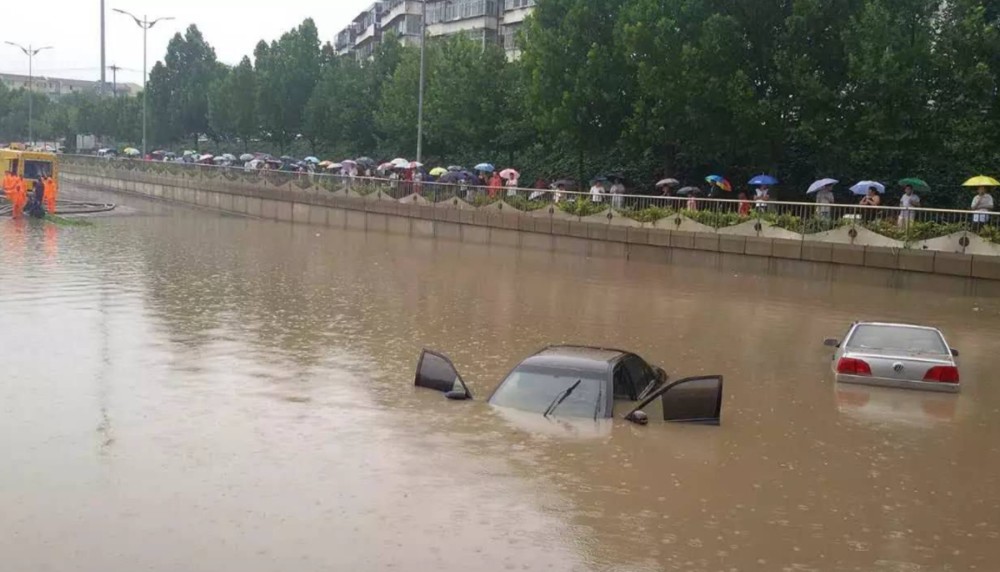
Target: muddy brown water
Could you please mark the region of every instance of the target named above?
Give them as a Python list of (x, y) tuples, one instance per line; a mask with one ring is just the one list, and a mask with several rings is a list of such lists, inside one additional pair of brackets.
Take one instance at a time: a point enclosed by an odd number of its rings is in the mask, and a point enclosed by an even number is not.
[[(996, 382), (1000, 303), (997, 299), (929, 291), (621, 261), (250, 220), (116, 196), (127, 208), (88, 227), (68, 228), (0, 221), (0, 335), (4, 372), (0, 380), (0, 568), (12, 571), (153, 571), (470, 570), (907, 571), (997, 570), (1000, 560), (1000, 391)], [(561, 341), (631, 348), (674, 375), (722, 372), (726, 377), (723, 425), (714, 427), (549, 422), (492, 409), (481, 400), (516, 361), (545, 345)], [(840, 335), (855, 317), (934, 323), (962, 353), (963, 392), (958, 397), (833, 385), (823, 337)], [(411, 387), (415, 359), (424, 345), (449, 353), (480, 400), (459, 404)]]

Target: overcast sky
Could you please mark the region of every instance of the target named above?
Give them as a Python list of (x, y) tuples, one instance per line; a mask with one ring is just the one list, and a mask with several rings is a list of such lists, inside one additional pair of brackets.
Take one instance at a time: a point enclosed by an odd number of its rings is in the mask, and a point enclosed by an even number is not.
[[(323, 42), (329, 41), (373, 0), (281, 0), (276, 2), (256, 0), (106, 0), (107, 65), (115, 64), (129, 70), (118, 72), (118, 81), (142, 83), (142, 31), (132, 20), (111, 10), (118, 8), (152, 19), (163, 16), (174, 16), (176, 20), (159, 23), (150, 30), (148, 38), (149, 66), (162, 59), (169, 39), (192, 23), (197, 24), (208, 42), (214, 47), (221, 62), (236, 64), (243, 55), (250, 55), (259, 39), (273, 40), (311, 16), (316, 22)], [(97, 80), (100, 76), (100, 0), (32, 0), (28, 1), (3, 1), (0, 21), (17, 24), (0, 26), (0, 72), (28, 74), (27, 57), (17, 49), (1, 43), (7, 41), (38, 46), (52, 45), (54, 49), (40, 53), (34, 61), (35, 74)], [(106, 80), (112, 81), (110, 70)]]

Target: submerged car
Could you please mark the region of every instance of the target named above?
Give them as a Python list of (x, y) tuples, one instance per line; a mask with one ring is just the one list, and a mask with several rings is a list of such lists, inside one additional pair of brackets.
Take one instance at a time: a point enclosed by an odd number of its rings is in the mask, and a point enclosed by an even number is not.
[(949, 346), (941, 332), (933, 327), (894, 323), (870, 322), (853, 323), (842, 343), (836, 339), (825, 339), (825, 345), (838, 348), (833, 357), (833, 367), (837, 382), (954, 393), (960, 391), (960, 375), (955, 359), (960, 353)]
[[(652, 366), (636, 354), (622, 350), (577, 346), (550, 346), (527, 358), (517, 365), (496, 388), (488, 400), (491, 405), (548, 416), (601, 419), (608, 419), (617, 416), (645, 426), (649, 421), (645, 407), (661, 407), (664, 421), (719, 425), (721, 416), (723, 379), (721, 375), (694, 377), (671, 382), (662, 368)], [(450, 359), (441, 353), (424, 349), (419, 360), (414, 385), (443, 392), (450, 399), (460, 400), (471, 399), (472, 394)]]

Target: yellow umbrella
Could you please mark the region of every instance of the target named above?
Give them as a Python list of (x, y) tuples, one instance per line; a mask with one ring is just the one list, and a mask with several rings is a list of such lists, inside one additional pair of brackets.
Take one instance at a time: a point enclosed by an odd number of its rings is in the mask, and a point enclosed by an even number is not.
[(964, 187), (1000, 187), (1000, 182), (991, 177), (981, 175), (971, 178), (964, 183), (963, 184)]
[(442, 167), (436, 167), (430, 171), (430, 175), (435, 176), (441, 176), (447, 173), (449, 171), (448, 170)]

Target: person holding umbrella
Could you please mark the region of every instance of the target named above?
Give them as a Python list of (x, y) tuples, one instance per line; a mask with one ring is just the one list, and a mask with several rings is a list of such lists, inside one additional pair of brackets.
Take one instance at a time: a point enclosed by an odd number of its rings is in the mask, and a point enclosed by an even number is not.
[(1000, 182), (991, 177), (983, 176), (978, 176), (970, 179), (962, 185), (966, 187), (976, 187), (976, 193), (972, 199), (971, 210), (976, 211), (973, 217), (973, 223), (977, 229), (988, 223), (991, 216), (991, 212), (995, 207), (994, 199), (988, 192), (988, 188), (1000, 186)]
[(903, 189), (904, 193), (900, 200), (900, 205), (901, 209), (898, 219), (898, 226), (905, 228), (913, 221), (913, 212), (909, 209), (914, 208), (919, 208), (921, 205), (920, 197), (914, 193), (914, 186), (911, 184), (906, 184)]

